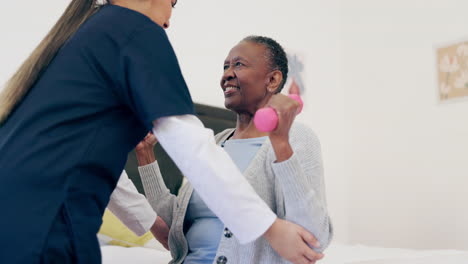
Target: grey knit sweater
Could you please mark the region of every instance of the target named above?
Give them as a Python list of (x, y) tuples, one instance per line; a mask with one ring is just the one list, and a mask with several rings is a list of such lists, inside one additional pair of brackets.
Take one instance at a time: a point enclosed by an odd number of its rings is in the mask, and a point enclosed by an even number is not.
[[(290, 143), (294, 152), (293, 156), (288, 160), (278, 163), (274, 162), (276, 158), (271, 144), (268, 138), (264, 143), (243, 174), (259, 195), (280, 218), (299, 224), (314, 234), (321, 244), (321, 248), (315, 250), (323, 251), (331, 241), (332, 235), (332, 226), (327, 212), (321, 153), (319, 140), (310, 128), (296, 122), (290, 130)], [(158, 166), (156, 162), (139, 168), (142, 181), (147, 198), (155, 211), (170, 226), (169, 245), (173, 259), (170, 263), (179, 264), (183, 262), (188, 252), (188, 247), (184, 232), (184, 219), (193, 189), (189, 183), (182, 187), (177, 197), (171, 194), (165, 185)], [(247, 244), (240, 244), (236, 237), (226, 227), (221, 239), (214, 263), (230, 263), (234, 264), (261, 263), (290, 263), (280, 257), (263, 237)], [(233, 133), (234, 129), (228, 129), (216, 135), (216, 144), (221, 144)], [(240, 217), (238, 221), (244, 221)]]

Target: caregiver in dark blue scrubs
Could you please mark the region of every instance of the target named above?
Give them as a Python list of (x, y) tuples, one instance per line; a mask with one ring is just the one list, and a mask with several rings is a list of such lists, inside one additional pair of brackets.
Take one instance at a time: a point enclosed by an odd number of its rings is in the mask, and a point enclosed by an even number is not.
[(208, 205), (233, 232), (241, 243), (247, 243), (263, 235), (281, 255), (295, 263), (307, 263), (308, 248), (305, 241), (312, 242), (313, 236), (297, 225), (278, 219), (256, 194), (224, 152), (215, 145), (212, 131), (205, 129), (194, 115), (192, 101), (173, 50), (164, 31), (168, 27), (174, 0), (116, 0), (102, 6), (94, 0), (72, 0), (66, 11), (51, 31), (6, 85), (0, 96), (0, 263), (10, 264), (61, 263), (77, 263), (92, 264), (102, 262), (96, 235), (101, 224), (102, 215), (126, 161), (127, 154), (152, 129), (163, 146)]

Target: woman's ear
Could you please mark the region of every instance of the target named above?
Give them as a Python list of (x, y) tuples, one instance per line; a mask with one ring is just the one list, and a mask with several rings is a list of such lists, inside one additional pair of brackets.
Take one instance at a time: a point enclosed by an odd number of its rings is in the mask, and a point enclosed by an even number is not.
[(267, 75), (268, 79), (267, 88), (269, 92), (274, 93), (278, 90), (283, 78), (282, 72), (278, 70), (275, 70), (271, 72)]

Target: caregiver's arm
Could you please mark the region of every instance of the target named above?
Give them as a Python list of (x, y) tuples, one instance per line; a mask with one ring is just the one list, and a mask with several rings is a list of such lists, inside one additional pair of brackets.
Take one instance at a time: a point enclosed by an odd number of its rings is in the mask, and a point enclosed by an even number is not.
[(139, 193), (133, 183), (128, 177), (125, 171), (123, 171), (115, 188), (111, 196), (107, 208), (131, 230), (137, 235), (140, 236), (146, 233), (154, 225), (157, 215), (143, 195)]
[(303, 228), (292, 223), (278, 219), (276, 216), (258, 195), (239, 171), (226, 152), (215, 144), (213, 131), (205, 128), (199, 119), (192, 115), (185, 115), (181, 116), (165, 117), (155, 121), (153, 131), (160, 143), (182, 172), (192, 184), (207, 205), (233, 232), (240, 242), (245, 244), (264, 235), (271, 245), (280, 255), (288, 260), (298, 263), (298, 259), (315, 253), (306, 244), (303, 240), (312, 244), (313, 236)]
[(169, 230), (167, 225), (161, 217), (157, 216), (155, 212), (151, 207), (144, 195), (139, 193), (133, 183), (128, 177), (128, 176), (124, 170), (111, 196), (107, 207), (118, 219), (138, 236), (141, 236), (150, 230), (158, 241), (168, 250), (167, 237)]

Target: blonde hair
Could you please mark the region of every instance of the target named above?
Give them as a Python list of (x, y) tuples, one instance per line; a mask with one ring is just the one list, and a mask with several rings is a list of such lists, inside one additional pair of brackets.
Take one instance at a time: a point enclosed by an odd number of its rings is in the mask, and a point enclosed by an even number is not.
[(98, 10), (98, 6), (95, 0), (72, 0), (58, 21), (46, 36), (6, 84), (4, 89), (0, 94), (0, 126), (5, 122), (16, 106), (23, 98), (40, 77), (45, 68), (47, 67), (58, 51), (64, 44), (78, 29), (82, 24)]

